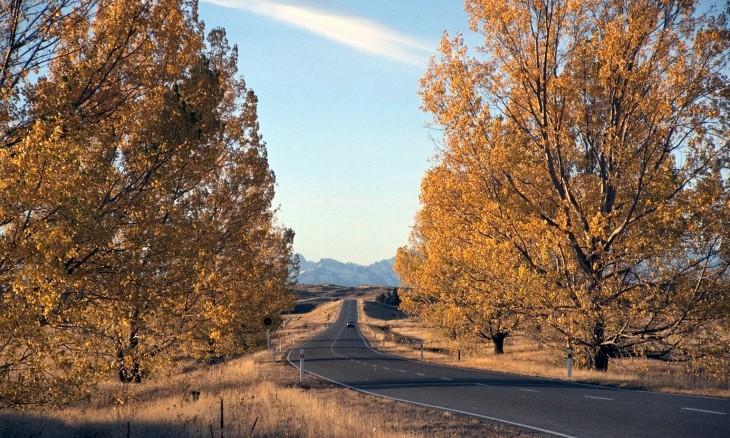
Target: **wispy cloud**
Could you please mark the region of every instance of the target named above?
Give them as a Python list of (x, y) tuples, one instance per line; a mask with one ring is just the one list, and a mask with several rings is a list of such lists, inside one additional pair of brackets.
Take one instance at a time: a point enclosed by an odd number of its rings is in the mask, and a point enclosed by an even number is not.
[(420, 66), (424, 65), (425, 61), (432, 52), (432, 48), (416, 38), (405, 35), (371, 20), (365, 18), (328, 11), (308, 5), (300, 4), (286, 3), (280, 0), (202, 0), (209, 3), (232, 8), (250, 11), (297, 27), (319, 35), (363, 52), (409, 64)]

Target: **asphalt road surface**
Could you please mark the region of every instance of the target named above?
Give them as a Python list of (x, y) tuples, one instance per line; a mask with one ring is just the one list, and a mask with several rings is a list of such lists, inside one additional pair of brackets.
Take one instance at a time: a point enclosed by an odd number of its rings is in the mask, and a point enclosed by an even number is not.
[[(730, 399), (687, 396), (604, 387), (430, 364), (401, 358), (372, 350), (365, 342), (357, 327), (357, 302), (348, 299), (343, 304), (339, 318), (330, 328), (288, 353), (288, 361), (298, 368), (303, 351), (305, 372), (355, 390), (375, 395), (488, 419), (558, 436), (573, 437), (730, 437)], [(345, 327), (348, 321), (355, 322), (356, 328)]]

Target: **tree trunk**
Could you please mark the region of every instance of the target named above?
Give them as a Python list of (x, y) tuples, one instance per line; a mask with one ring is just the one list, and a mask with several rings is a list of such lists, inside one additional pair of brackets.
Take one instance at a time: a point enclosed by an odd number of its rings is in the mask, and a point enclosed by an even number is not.
[(587, 348), (585, 355), (588, 369), (592, 369), (598, 371), (607, 372), (608, 368), (609, 360), (610, 355), (614, 352), (612, 346), (602, 345), (600, 346)]
[(607, 372), (608, 368), (609, 358), (607, 349), (603, 345), (597, 349), (594, 359), (594, 366), (597, 371)]
[(501, 332), (491, 336), (492, 342), (493, 340), (494, 352), (496, 354), (504, 354), (504, 340), (509, 334), (505, 332)]
[[(131, 383), (129, 382), (141, 383), (142, 377), (139, 359), (135, 356), (134, 351), (139, 343), (139, 339), (137, 336), (137, 332), (135, 328), (133, 328), (129, 337), (129, 344), (128, 348), (119, 348), (117, 355), (119, 366), (119, 370), (118, 372), (120, 381), (124, 383)], [(132, 360), (131, 366), (129, 366), (125, 363), (124, 359), (126, 355), (131, 355), (133, 359)]]
[(603, 344), (605, 339), (604, 330), (604, 324), (602, 320), (598, 320), (594, 328), (593, 338), (594, 346), (588, 359), (589, 361), (589, 368), (604, 372), (608, 370), (609, 353), (611, 349), (606, 345)]
[(137, 383), (141, 383), (142, 377), (140, 370), (140, 365), (138, 360), (134, 359), (130, 368), (121, 363), (118, 373), (120, 381), (124, 383), (129, 383), (133, 382)]

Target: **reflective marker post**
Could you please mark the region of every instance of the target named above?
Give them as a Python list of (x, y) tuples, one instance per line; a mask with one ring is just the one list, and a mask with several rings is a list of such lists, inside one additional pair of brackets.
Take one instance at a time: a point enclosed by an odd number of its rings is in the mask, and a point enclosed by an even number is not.
[(573, 350), (569, 345), (567, 348), (567, 376), (569, 380), (571, 378), (572, 370), (573, 360), (572, 356)]
[(303, 377), (304, 357), (304, 350), (302, 349), (300, 349), (300, 377), (299, 379), (301, 383), (303, 381)]
[(275, 348), (272, 347), (270, 329), (267, 329), (267, 348), (270, 352), (272, 356), (272, 361), (276, 363), (276, 355)]
[(270, 327), (271, 327), (273, 323), (273, 319), (271, 317), (267, 316), (262, 321), (264, 326), (266, 327), (267, 349), (271, 352), (272, 356), (272, 361), (274, 362), (276, 361), (275, 352), (272, 348), (271, 341), (271, 332)]

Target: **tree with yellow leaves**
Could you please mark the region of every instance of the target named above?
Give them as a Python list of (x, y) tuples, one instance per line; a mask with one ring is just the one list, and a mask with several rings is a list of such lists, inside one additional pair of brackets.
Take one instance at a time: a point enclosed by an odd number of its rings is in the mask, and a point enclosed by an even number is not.
[(517, 294), (519, 285), (502, 269), (497, 268), (497, 264), (509, 264), (510, 254), (478, 232), (482, 227), (478, 201), (468, 189), (468, 182), (464, 174), (453, 168), (438, 166), (427, 173), (422, 183), (421, 200), (423, 207), (417, 216), (409, 247), (400, 249), (396, 258), (395, 269), (410, 290), (404, 297), (401, 308), (410, 313), (417, 314), (426, 322), (439, 328), (449, 337), (468, 344), (477, 338), (493, 343), (495, 354), (504, 353), (504, 339), (519, 327), (522, 317)]
[(237, 49), (228, 45), (223, 29), (214, 29), (206, 39), (193, 1), (120, 1), (99, 2), (69, 1), (50, 2), (18, 1), (4, 4), (2, 27), (15, 30), (2, 48), (7, 61), (2, 72), (3, 143), (0, 152), (0, 339), (1, 404), (14, 406), (50, 402), (59, 403), (77, 396), (112, 371), (122, 381), (138, 381), (166, 367), (178, 356), (232, 355), (251, 347), (235, 334), (241, 325), (253, 326), (265, 316), (275, 317), (293, 304), (288, 288), (293, 232), (274, 226), (273, 195), (274, 176), (269, 167), (256, 116), (256, 96), (237, 75)]
[[(432, 227), (452, 232), (451, 246), (467, 241), (484, 249), (457, 259), (458, 271), (473, 271), (491, 279), (490, 290), (509, 279), (505, 295), (539, 331), (534, 334), (559, 349), (571, 345), (587, 367), (606, 371), (610, 357), (626, 354), (644, 354), (665, 358), (686, 358), (713, 355), (727, 361), (728, 335), (726, 328), (729, 303), (728, 211), (730, 206), (727, 78), (728, 28), (725, 14), (697, 15), (694, 1), (554, 0), (466, 1), (472, 31), (484, 36), (483, 44), (471, 55), (462, 38), (442, 38), (441, 59), (432, 62), (422, 82), (424, 109), (434, 114), (434, 123), (444, 129), (444, 146), (434, 170), (423, 184), (424, 211), (434, 211), (433, 216), (418, 218), (411, 245), (401, 251), (399, 273), (418, 290), (421, 275), (431, 276), (430, 282), (453, 281), (454, 270), (421, 272), (411, 263), (429, 252), (444, 254), (444, 244), (423, 231)], [(454, 212), (443, 213), (441, 196), (424, 196), (442, 184), (460, 191)], [(408, 281), (409, 272), (419, 278)]]

